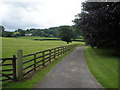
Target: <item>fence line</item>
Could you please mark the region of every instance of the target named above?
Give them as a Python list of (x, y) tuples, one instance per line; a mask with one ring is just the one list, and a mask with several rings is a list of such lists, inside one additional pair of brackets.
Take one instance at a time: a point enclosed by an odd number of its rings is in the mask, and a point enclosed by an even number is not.
[[(75, 45), (71, 45), (58, 47), (51, 49), (38, 52), (32, 54), (24, 55), (23, 56), (23, 52), (22, 50), (18, 50), (17, 53), (17, 59), (15, 55), (14, 54), (12, 58), (4, 58), (0, 59), (0, 67), (2, 67), (1, 73), (0, 73), (2, 76), (2, 80), (0, 80), (1, 81), (6, 81), (11, 80), (15, 81), (18, 80), (20, 81), (24, 79), (29, 74), (33, 71), (34, 71), (38, 70), (36, 69), (40, 67), (44, 67), (48, 64), (55, 60), (60, 56), (64, 54), (68, 51), (79, 45), (77, 44), (73, 44)], [(9, 66), (13, 67), (8, 69), (7, 67), (5, 68), (4, 68), (5, 66)], [(16, 69), (17, 66), (17, 71)], [(11, 60), (11, 64), (10, 62)], [(17, 65), (16, 63), (17, 61)], [(13, 73), (10, 73), (11, 72)]]
[[(11, 80), (15, 81), (17, 79), (16, 74), (16, 59), (17, 59), (15, 55), (13, 55), (13, 58), (4, 58), (0, 59), (0, 67), (2, 67), (0, 71), (0, 76), (2, 76), (0, 80), (1, 81), (6, 81)], [(7, 69), (4, 67), (12, 67), (8, 69)], [(6, 63), (6, 61), (9, 61), (9, 63)]]

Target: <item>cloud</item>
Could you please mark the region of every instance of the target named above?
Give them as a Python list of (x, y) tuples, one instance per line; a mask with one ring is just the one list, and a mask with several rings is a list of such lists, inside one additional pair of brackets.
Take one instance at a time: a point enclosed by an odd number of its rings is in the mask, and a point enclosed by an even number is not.
[(23, 0), (9, 0), (9, 2), (4, 0), (1, 0), (0, 5), (0, 24), (4, 26), (5, 26), (6, 30), (15, 30), (19, 28), (20, 28), (24, 29), (33, 27), (38, 28), (46, 28), (55, 26), (66, 25), (72, 25), (72, 20), (73, 20), (75, 15), (81, 11), (81, 0), (24, 0), (24, 3)]

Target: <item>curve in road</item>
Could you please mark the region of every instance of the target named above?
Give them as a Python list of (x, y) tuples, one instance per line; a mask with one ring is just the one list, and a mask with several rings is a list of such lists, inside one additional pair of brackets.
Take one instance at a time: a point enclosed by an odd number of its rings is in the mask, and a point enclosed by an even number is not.
[(38, 83), (38, 84), (33, 87), (36, 88), (103, 88), (96, 80), (90, 72), (86, 64), (84, 53), (84, 48), (86, 47), (82, 46), (84, 47), (78, 47), (71, 53), (67, 56), (54, 67), (43, 79), (43, 81)]

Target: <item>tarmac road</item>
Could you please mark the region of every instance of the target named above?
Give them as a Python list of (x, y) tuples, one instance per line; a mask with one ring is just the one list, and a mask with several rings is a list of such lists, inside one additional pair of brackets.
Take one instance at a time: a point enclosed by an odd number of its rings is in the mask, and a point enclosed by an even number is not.
[(89, 70), (86, 64), (84, 53), (84, 48), (86, 47), (82, 46), (84, 47), (78, 47), (71, 53), (67, 56), (54, 67), (43, 79), (43, 81), (38, 83), (33, 87), (36, 88), (94, 88), (98, 89), (103, 88), (103, 90), (105, 89), (96, 81), (96, 80)]

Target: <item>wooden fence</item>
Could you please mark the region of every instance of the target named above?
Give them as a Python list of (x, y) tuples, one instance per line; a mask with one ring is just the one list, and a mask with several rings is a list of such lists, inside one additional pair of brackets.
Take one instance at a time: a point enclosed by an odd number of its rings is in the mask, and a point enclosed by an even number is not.
[[(1, 77), (0, 81), (6, 81), (11, 80), (15, 81), (18, 80), (20, 81), (24, 79), (29, 74), (33, 71), (35, 71), (40, 67), (44, 67), (46, 66), (57, 58), (73, 48), (79, 45), (77, 44), (73, 44), (75, 45), (70, 45), (66, 46), (58, 47), (51, 49), (47, 50), (34, 53), (33, 54), (23, 55), (23, 51), (22, 50), (18, 50), (17, 53), (17, 58), (14, 54), (13, 57), (14, 58), (4, 58), (0, 59), (1, 63), (0, 61), (0, 67), (2, 67), (2, 69), (0, 73), (2, 75), (2, 79)], [(10, 62), (11, 60), (11, 64)]]
[(17, 59), (15, 55), (13, 55), (13, 58), (4, 58), (0, 59), (1, 60), (0, 63), (0, 68), (1, 66), (0, 71), (0, 76), (2, 76), (0, 80), (1, 81), (6, 81), (11, 80), (15, 81), (16, 79), (16, 59)]

